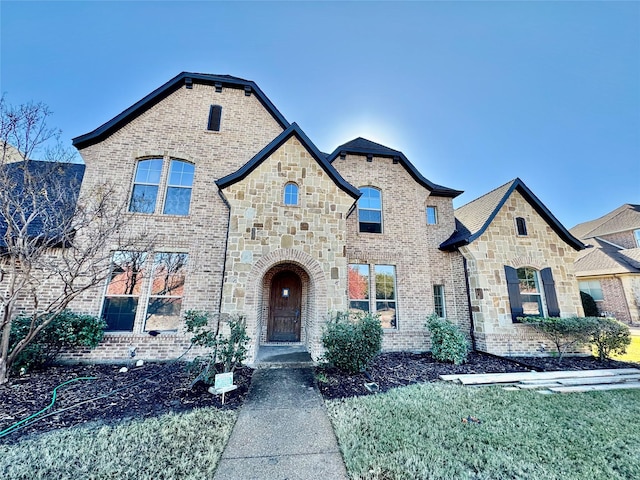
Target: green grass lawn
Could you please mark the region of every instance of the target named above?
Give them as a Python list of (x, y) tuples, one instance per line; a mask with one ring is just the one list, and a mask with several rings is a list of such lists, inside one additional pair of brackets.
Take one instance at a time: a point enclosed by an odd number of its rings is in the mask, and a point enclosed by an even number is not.
[[(354, 479), (596, 479), (640, 479), (640, 390), (546, 395), (528, 391), (505, 391), (498, 387), (469, 387), (440, 383), (417, 385), (396, 389), (384, 394), (326, 402), (349, 474)], [(483, 423), (464, 423), (460, 420), (469, 416), (479, 418)]]
[(169, 414), (144, 420), (124, 422), (114, 426), (82, 427), (60, 430), (21, 441), (13, 445), (0, 445), (0, 478), (8, 480), (19, 479), (134, 479), (138, 480), (183, 479), (203, 479), (212, 478), (222, 452), (235, 422), (236, 415), (235, 411), (206, 408), (180, 414)]

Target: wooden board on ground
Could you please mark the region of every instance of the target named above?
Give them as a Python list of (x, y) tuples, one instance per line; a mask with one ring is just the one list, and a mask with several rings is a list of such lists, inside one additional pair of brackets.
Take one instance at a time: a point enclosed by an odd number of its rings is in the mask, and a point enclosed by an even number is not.
[(590, 370), (565, 371), (545, 372), (515, 372), (511, 373), (479, 374), (440, 375), (441, 380), (458, 382), (464, 385), (485, 385), (515, 383), (523, 381), (540, 380), (554, 380), (564, 378), (584, 378), (631, 374), (640, 374), (640, 369), (634, 368), (628, 368), (626, 369), (612, 369)]
[(556, 393), (571, 393), (595, 391), (602, 391), (626, 389), (640, 389), (640, 382), (627, 382), (625, 383), (591, 385), (584, 385), (570, 386), (552, 387), (547, 390)]

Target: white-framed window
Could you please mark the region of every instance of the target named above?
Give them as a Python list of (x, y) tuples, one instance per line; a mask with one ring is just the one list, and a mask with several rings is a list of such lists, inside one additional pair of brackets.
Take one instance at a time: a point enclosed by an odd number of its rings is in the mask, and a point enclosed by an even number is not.
[[(379, 315), (382, 327), (388, 329), (397, 328), (397, 294), (395, 265), (348, 264), (349, 311), (354, 313), (358, 312), (373, 313)], [(375, 291), (375, 295), (371, 295), (370, 291)]]
[(636, 245), (639, 249), (640, 247), (640, 229), (636, 229), (635, 231), (634, 229), (634, 234)]
[(169, 171), (166, 180), (163, 180), (163, 167), (166, 159), (160, 158), (140, 159), (136, 166), (136, 172), (129, 205), (129, 212), (154, 214), (158, 208), (158, 201), (160, 190), (165, 192), (163, 213), (169, 215), (176, 215), (185, 216), (189, 214), (195, 167), (192, 163), (177, 159), (168, 159)]
[(523, 217), (516, 217), (515, 219), (517, 235), (520, 236), (528, 236), (526, 221)]
[(283, 197), (285, 205), (298, 205), (299, 189), (298, 185), (294, 183), (287, 183), (284, 188), (284, 193)]
[(438, 284), (433, 285), (434, 311), (439, 318), (446, 318), (445, 295), (444, 289), (444, 285)]
[(589, 294), (594, 300), (599, 301), (604, 300), (603, 292), (601, 286), (600, 280), (590, 280), (588, 281), (579, 281), (579, 289), (583, 292)]
[(358, 213), (359, 231), (369, 233), (382, 233), (382, 198), (381, 191), (373, 187), (359, 187), (362, 194), (357, 203), (358, 209)]
[(437, 207), (433, 206), (427, 206), (426, 209), (426, 221), (427, 225), (434, 225), (438, 223)]
[(526, 267), (516, 269), (519, 282), (520, 296), (522, 304), (523, 314), (526, 316), (544, 316), (543, 302), (538, 271), (532, 268)]
[(175, 253), (161, 252), (154, 255), (149, 295), (145, 317), (144, 331), (169, 331), (178, 329), (186, 276), (186, 270), (188, 255), (184, 253)]
[(146, 252), (126, 251), (117, 251), (112, 254), (111, 271), (105, 292), (101, 316), (107, 323), (106, 331), (133, 331), (137, 309), (142, 291), (142, 285), (146, 277)]

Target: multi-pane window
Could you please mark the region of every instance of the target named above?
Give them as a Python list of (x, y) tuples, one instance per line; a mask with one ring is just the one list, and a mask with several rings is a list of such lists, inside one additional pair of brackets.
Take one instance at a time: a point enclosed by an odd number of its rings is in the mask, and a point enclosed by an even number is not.
[[(129, 207), (129, 212), (144, 213), (156, 213), (157, 206), (160, 189), (165, 187), (162, 179), (163, 159), (156, 158), (138, 161)], [(170, 160), (168, 176), (166, 180), (166, 190), (163, 213), (173, 215), (188, 215), (195, 169), (193, 164), (176, 159)]]
[(298, 186), (294, 183), (286, 183), (284, 190), (284, 205), (298, 205)]
[(179, 324), (186, 273), (186, 268), (188, 255), (184, 253), (155, 253), (151, 279), (150, 292), (146, 314), (145, 331), (160, 330), (176, 330)]
[(436, 314), (439, 318), (446, 318), (445, 302), (444, 289), (444, 285), (433, 285), (434, 310)]
[(518, 217), (515, 219), (516, 221), (517, 236), (527, 236), (527, 230), (526, 221), (523, 217)]
[(434, 206), (427, 206), (426, 209), (426, 220), (428, 225), (433, 225), (437, 224), (437, 208)]
[(106, 330), (113, 331), (132, 331), (140, 296), (142, 291), (142, 284), (146, 275), (144, 267), (147, 254), (143, 252), (119, 251), (114, 253), (112, 258), (111, 273), (105, 295), (102, 312), (102, 316), (107, 324)]
[(129, 207), (129, 212), (150, 213), (155, 213), (156, 202), (161, 178), (163, 159), (148, 159), (138, 161), (131, 199)]
[(579, 287), (580, 291), (584, 292), (590, 295), (594, 300), (598, 301), (602, 301), (604, 298), (601, 286), (600, 281), (596, 280), (591, 280), (589, 281), (579, 281)]
[[(349, 264), (348, 272), (349, 310), (353, 313), (371, 312), (379, 315), (383, 328), (395, 328), (397, 324), (397, 309), (396, 280), (395, 267), (390, 265)], [(371, 286), (375, 289), (375, 297), (370, 295)], [(370, 283), (373, 278), (373, 285)]]
[(381, 194), (380, 190), (370, 187), (360, 187), (362, 194), (358, 201), (358, 209), (359, 231), (361, 232), (376, 233), (382, 233), (382, 209)]
[(640, 248), (640, 229), (636, 229), (635, 231), (634, 229), (634, 235), (637, 247)]
[(517, 275), (519, 283), (520, 296), (522, 304), (523, 314), (527, 316), (544, 316), (543, 306), (538, 272), (531, 268), (525, 267), (517, 269)]
[(176, 160), (171, 160), (170, 165), (169, 175), (167, 183), (167, 190), (163, 214), (180, 215), (188, 215), (190, 203), (194, 174), (194, 165), (187, 162)]

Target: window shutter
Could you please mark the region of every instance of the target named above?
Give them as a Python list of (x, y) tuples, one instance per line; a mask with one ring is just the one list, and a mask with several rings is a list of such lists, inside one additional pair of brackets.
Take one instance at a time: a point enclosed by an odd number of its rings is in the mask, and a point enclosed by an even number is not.
[(559, 307), (552, 273), (551, 268), (543, 268), (540, 272), (543, 285), (546, 303), (549, 317), (560, 317), (560, 311)]
[(522, 302), (520, 295), (519, 281), (516, 269), (508, 266), (504, 266), (507, 282), (507, 286), (512, 317), (513, 322), (518, 322), (518, 317), (524, 317)]
[(221, 118), (221, 114), (222, 108), (220, 105), (211, 105), (210, 108), (208, 123), (207, 129), (211, 131), (220, 131)]

